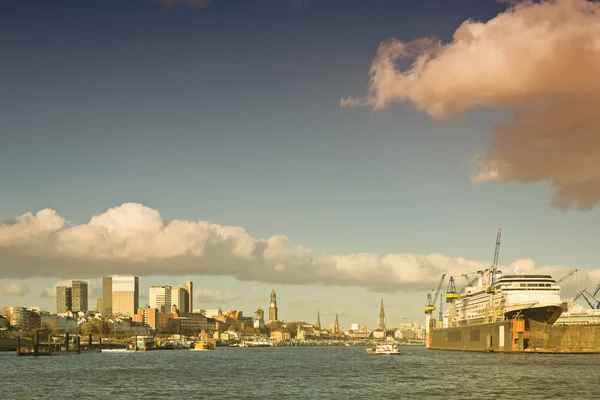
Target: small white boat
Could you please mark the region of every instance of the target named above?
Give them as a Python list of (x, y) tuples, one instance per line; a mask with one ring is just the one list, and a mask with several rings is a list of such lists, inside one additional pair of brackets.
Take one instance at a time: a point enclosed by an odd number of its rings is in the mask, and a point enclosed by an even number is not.
[(400, 352), (397, 345), (395, 344), (382, 344), (380, 345), (376, 345), (376, 346), (372, 348), (366, 349), (366, 353), (368, 354), (377, 355), (398, 355), (401, 353)]
[(122, 348), (118, 348), (116, 349), (101, 349), (101, 353), (110, 352), (124, 352), (133, 351), (131, 350), (130, 350)]

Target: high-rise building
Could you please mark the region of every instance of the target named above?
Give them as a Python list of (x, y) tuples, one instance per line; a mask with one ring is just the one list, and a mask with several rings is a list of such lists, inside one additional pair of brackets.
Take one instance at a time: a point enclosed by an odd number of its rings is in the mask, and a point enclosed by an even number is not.
[(278, 319), (278, 311), (277, 307), (276, 294), (273, 288), (270, 297), (269, 317), (269, 321), (277, 321)]
[(148, 299), (150, 308), (155, 308), (159, 310), (159, 312), (170, 312), (172, 304), (171, 301), (171, 286), (151, 286), (149, 289), (149, 294)]
[(116, 316), (126, 316), (130, 317), (134, 315), (139, 307), (139, 278), (136, 276), (120, 276), (116, 275), (112, 277), (112, 314)]
[(378, 328), (381, 330), (385, 331), (386, 329), (386, 320), (384, 308), (383, 298), (381, 298), (380, 305), (378, 320)]
[(57, 286), (56, 289), (56, 314), (62, 314), (72, 310), (72, 288), (65, 286)]
[(113, 292), (112, 285), (112, 276), (107, 276), (102, 278), (102, 309), (98, 311), (106, 315), (111, 316), (112, 314), (112, 290)]
[(178, 287), (171, 289), (171, 304), (172, 306), (176, 306), (177, 308), (180, 312), (187, 313), (186, 308), (186, 293), (187, 295), (186, 289)]
[(88, 310), (88, 282), (84, 281), (74, 280), (72, 283), (72, 311), (75, 312), (80, 312), (78, 311), (87, 312)]
[(187, 280), (186, 285), (186, 297), (185, 308), (184, 312), (189, 313), (193, 313), (193, 282)]

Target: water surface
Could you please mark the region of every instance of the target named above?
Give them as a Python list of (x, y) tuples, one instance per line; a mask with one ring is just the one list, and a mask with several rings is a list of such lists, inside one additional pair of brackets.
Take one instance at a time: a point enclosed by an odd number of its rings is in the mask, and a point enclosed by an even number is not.
[(600, 368), (600, 355), (498, 354), (434, 351), (419, 347), (402, 346), (400, 356), (371, 356), (364, 353), (364, 347), (219, 348), (211, 352), (195, 352), (184, 350), (122, 353), (103, 353), (50, 357), (15, 357), (7, 353), (0, 354), (0, 397), (4, 399), (96, 399), (169, 398), (262, 399), (286, 397), (303, 399), (316, 398), (390, 398), (419, 399), (442, 398), (469, 399), (546, 399), (551, 398), (592, 399), (598, 396), (597, 384)]

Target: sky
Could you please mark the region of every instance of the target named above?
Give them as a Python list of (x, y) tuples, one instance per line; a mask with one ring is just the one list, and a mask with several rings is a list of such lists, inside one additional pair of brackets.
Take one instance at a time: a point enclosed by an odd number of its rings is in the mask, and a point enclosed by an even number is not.
[(380, 297), (386, 305), (388, 325), (422, 321), (425, 298), (446, 271), (462, 286), (467, 276), (491, 264), (498, 227), (503, 229), (500, 262), (503, 271), (549, 272), (558, 278), (577, 268), (581, 271), (563, 283), (563, 298), (599, 284), (600, 120), (594, 106), (600, 99), (600, 5), (580, 0), (514, 4), (489, 0), (434, 0), (414, 2), (391, 0), (162, 0), (49, 1), (5, 0), (0, 5), (0, 222), (0, 306), (21, 305), (55, 309), (54, 287), (74, 279), (90, 280), (90, 304), (94, 306), (103, 274), (138, 274), (144, 304), (149, 285), (182, 285), (193, 280), (198, 308), (242, 309), (249, 316), (258, 307), (267, 308), (270, 290), (277, 290), (280, 319), (314, 322), (320, 309), (323, 324), (331, 324), (337, 311), (344, 326), (356, 323), (376, 326)]

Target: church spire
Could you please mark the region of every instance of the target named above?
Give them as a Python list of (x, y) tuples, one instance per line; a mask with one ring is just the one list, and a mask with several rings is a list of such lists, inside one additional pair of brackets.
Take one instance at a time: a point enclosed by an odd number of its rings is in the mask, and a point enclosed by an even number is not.
[(338, 318), (338, 314), (336, 311), (335, 317), (335, 321), (333, 329), (334, 332), (332, 333), (336, 334), (340, 332), (340, 330)]
[(320, 314), (320, 310), (318, 309), (317, 319), (315, 327), (318, 329), (321, 329)]
[(385, 331), (386, 329), (386, 320), (384, 308), (383, 298), (381, 298), (380, 305), (378, 320), (378, 328), (381, 330)]

